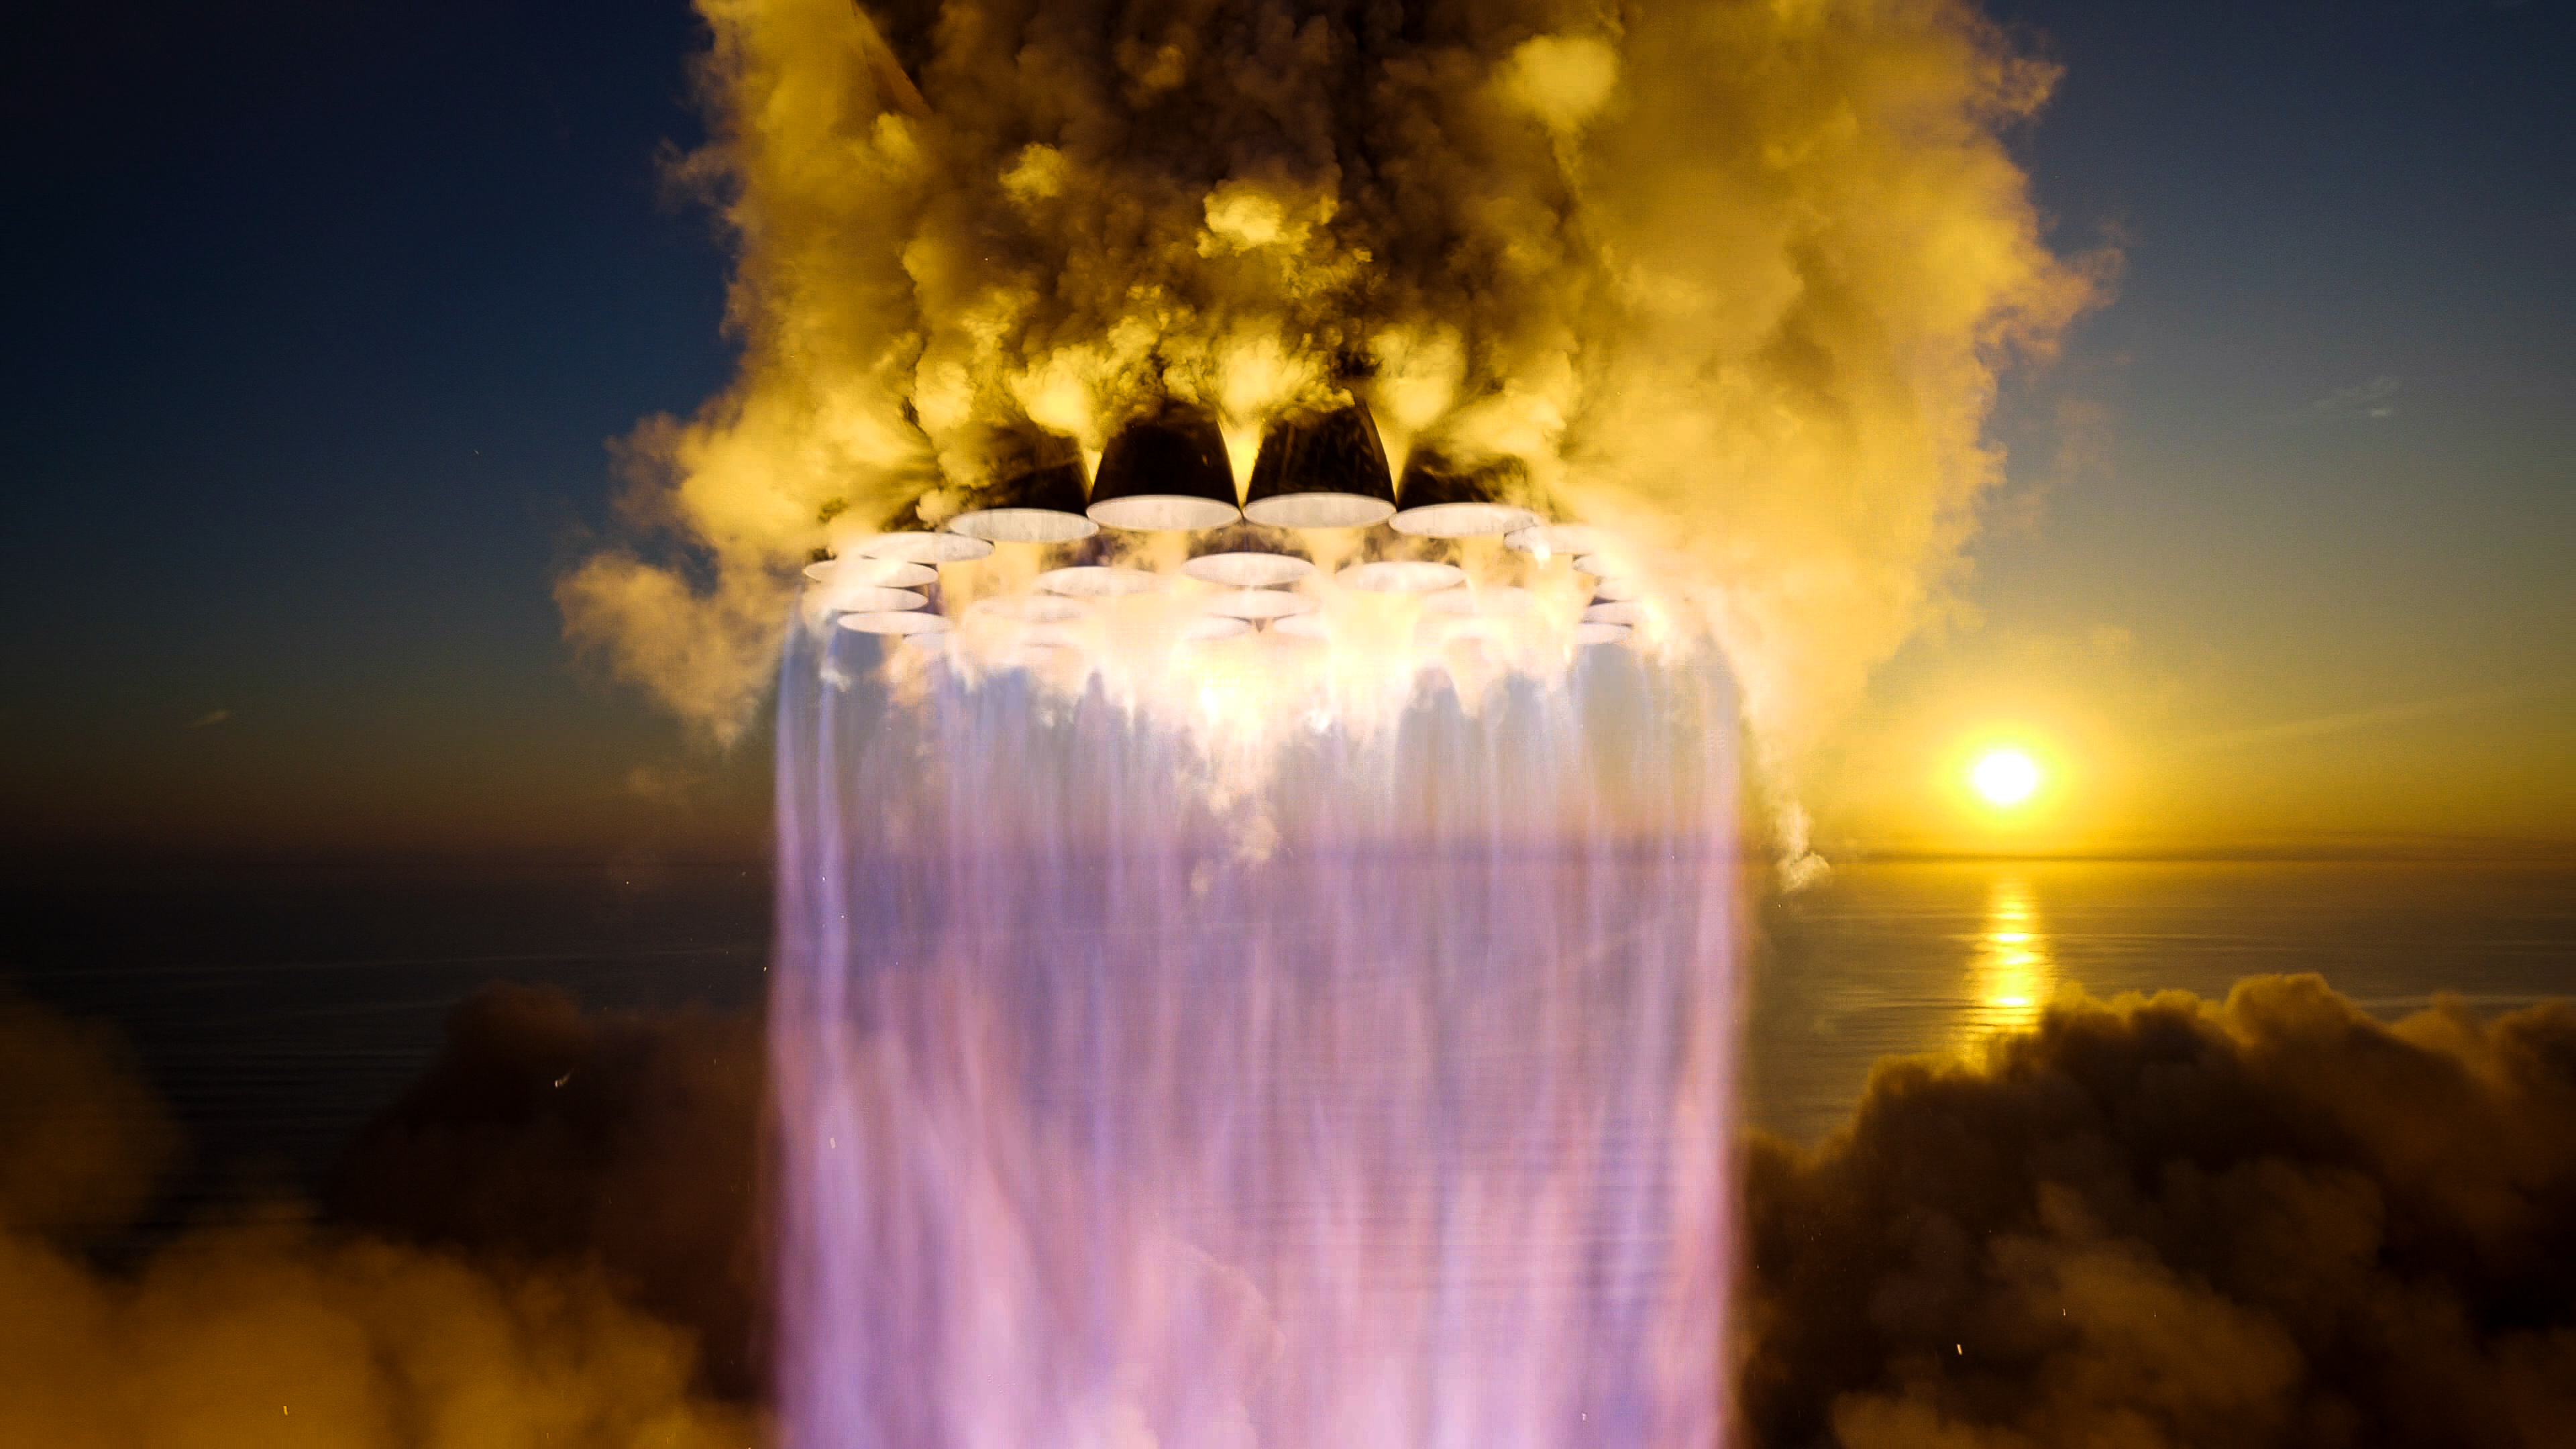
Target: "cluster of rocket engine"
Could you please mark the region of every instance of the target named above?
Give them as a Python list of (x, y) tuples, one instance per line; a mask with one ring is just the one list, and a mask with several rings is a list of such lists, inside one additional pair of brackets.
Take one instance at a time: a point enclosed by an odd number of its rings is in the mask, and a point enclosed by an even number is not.
[[(1074, 439), (1028, 427), (996, 434), (988, 480), (938, 529), (839, 534), (829, 556), (808, 566), (808, 606), (853, 631), (892, 636), (925, 653), (969, 653), (984, 665), (1031, 666), (1083, 652), (1085, 622), (1151, 595), (1160, 606), (1133, 616), (1168, 644), (1194, 645), (1253, 635), (1328, 642), (1335, 636), (1336, 599), (1409, 598), (1406, 621), (1418, 645), (1475, 648), (1537, 633), (1557, 650), (1626, 640), (1649, 617), (1618, 543), (1598, 528), (1551, 522), (1513, 498), (1526, 492), (1517, 462), (1459, 467), (1434, 448), (1415, 446), (1397, 477), (1366, 407), (1356, 403), (1281, 421), (1265, 433), (1245, 487), (1240, 490), (1218, 422), (1202, 410), (1172, 404), (1125, 427), (1109, 440), (1091, 480)], [(990, 560), (999, 544), (1051, 566), (1015, 580), (945, 576), (942, 568)], [(1179, 553), (1175, 575), (1136, 564)], [(1144, 547), (1152, 537), (1184, 541), (1180, 549)]]

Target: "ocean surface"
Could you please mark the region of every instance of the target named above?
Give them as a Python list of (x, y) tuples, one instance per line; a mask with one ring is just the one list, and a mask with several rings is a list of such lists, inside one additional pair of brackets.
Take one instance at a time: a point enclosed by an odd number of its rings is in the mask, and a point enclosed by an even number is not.
[[(765, 992), (771, 887), (759, 867), (278, 868), (19, 878), (0, 893), (9, 923), (0, 985), (74, 1014), (116, 1022), (190, 1135), (193, 1166), (177, 1201), (197, 1205), (313, 1183), (354, 1128), (390, 1102), (431, 1058), (448, 1010), (488, 981), (556, 985), (593, 1008), (757, 1010)], [(1748, 986), (1741, 1105), (1748, 1122), (1805, 1143), (1823, 1139), (1847, 1119), (1875, 1061), (1893, 1054), (1973, 1052), (1986, 1036), (2028, 1023), (2063, 989), (2103, 995), (2180, 989), (2216, 998), (2246, 975), (2313, 971), (2378, 1015), (2398, 1017), (2447, 992), (2485, 1013), (2576, 992), (2576, 865), (1947, 863), (1844, 865), (1817, 887), (1764, 905), (1746, 925)]]
[(1984, 862), (1842, 866), (1818, 886), (1766, 905), (1756, 929), (1741, 1101), (1754, 1124), (1811, 1144), (1846, 1122), (1874, 1063), (1888, 1055), (1974, 1053), (1988, 1036), (2027, 1025), (2063, 990), (2101, 997), (2178, 990), (2217, 1000), (2247, 976), (2313, 972), (2372, 1014), (2394, 1020), (2451, 995), (2483, 1016), (2576, 992), (2576, 867), (2569, 864)]

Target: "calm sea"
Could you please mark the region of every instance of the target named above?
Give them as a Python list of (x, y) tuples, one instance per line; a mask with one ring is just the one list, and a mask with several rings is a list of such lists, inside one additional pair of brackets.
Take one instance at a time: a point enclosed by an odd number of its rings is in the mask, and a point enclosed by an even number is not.
[(1846, 1120), (1874, 1062), (1885, 1055), (1973, 1051), (1981, 1037), (2029, 1023), (2061, 989), (2079, 988), (2096, 996), (2181, 989), (2215, 999), (2248, 975), (2315, 972), (2370, 1012), (2393, 1019), (2453, 994), (2484, 1015), (2576, 992), (2576, 867), (2384, 863), (1948, 863), (1851, 866), (1763, 911), (1746, 1043), (1744, 1095), (1751, 1118), (1774, 1131), (1811, 1143)]
[[(10, 949), (0, 974), (28, 996), (121, 1025), (190, 1131), (198, 1165), (188, 1197), (202, 1201), (240, 1186), (309, 1183), (355, 1126), (388, 1102), (430, 1057), (448, 1008), (490, 980), (559, 984), (593, 1007), (752, 1009), (764, 994), (770, 887), (761, 869), (734, 868), (246, 870), (108, 878), (21, 878), (6, 889)], [(2029, 1021), (2060, 989), (2221, 993), (2247, 974), (2314, 971), (2376, 1013), (2398, 1016), (2447, 991), (2486, 1011), (2576, 992), (2576, 867), (2429, 866), (2418, 864), (1976, 864), (1855, 865), (1762, 911), (1753, 936), (1744, 1100), (1751, 1121), (1808, 1142), (1842, 1122), (1880, 1056), (1970, 1049), (1981, 1036)]]

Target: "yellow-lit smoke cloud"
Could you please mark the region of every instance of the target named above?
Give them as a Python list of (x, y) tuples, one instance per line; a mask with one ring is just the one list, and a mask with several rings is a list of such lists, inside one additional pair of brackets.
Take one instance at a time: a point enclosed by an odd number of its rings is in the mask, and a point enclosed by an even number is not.
[(719, 739), (737, 731), (766, 686), (787, 598), (834, 510), (872, 525), (937, 523), (979, 479), (977, 441), (992, 422), (1023, 415), (1098, 448), (1129, 411), (1160, 391), (1216, 407), (1241, 464), (1269, 416), (1328, 397), (1353, 363), (1394, 457), (1415, 441), (1525, 461), (1535, 504), (1651, 543), (1661, 588), (1685, 598), (1731, 657), (1764, 746), (1791, 765), (1912, 627), (1957, 555), (2001, 459), (1981, 438), (2002, 364), (2050, 341), (2093, 293), (2085, 272), (2053, 256), (2000, 131), (2039, 105), (2052, 77), (1955, 0), (1420, 4), (958, 0), (866, 15), (839, 0), (699, 0), (715, 39), (704, 69), (719, 136), (688, 168), (719, 195), (739, 253), (730, 315), (744, 346), (738, 382), (688, 423), (653, 422), (635, 437), (634, 544), (594, 555), (560, 585), (571, 633)]
[(177, 1136), (114, 1035), (0, 997), (0, 1444), (65, 1449), (374, 1449), (536, 1449), (536, 1445), (584, 1449), (745, 1449), (763, 1437), (756, 1415), (698, 1392), (691, 1335), (629, 1307), (597, 1269), (572, 1263), (502, 1265), (289, 1220), (197, 1228), (162, 1244), (125, 1271), (103, 1271), (83, 1249), (88, 1240), (114, 1236), (144, 1204)]

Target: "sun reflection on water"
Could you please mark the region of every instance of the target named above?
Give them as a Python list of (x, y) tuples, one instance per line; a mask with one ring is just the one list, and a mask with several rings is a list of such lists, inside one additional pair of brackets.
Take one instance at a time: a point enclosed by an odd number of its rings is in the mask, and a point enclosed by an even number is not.
[(1990, 891), (1981, 930), (1975, 937), (1967, 974), (1967, 1036), (1972, 1042), (2034, 1025), (2057, 989), (2057, 970), (2029, 882), (2018, 874), (1999, 877)]

